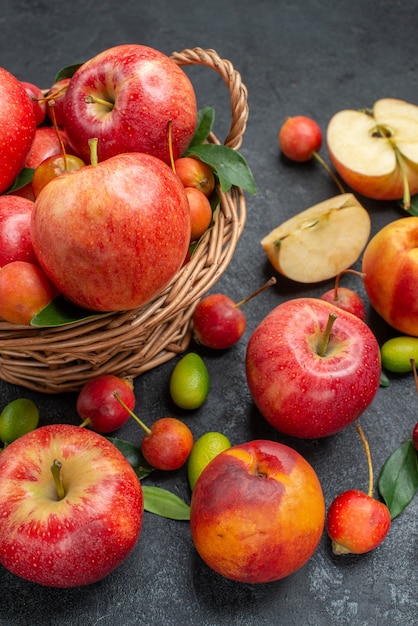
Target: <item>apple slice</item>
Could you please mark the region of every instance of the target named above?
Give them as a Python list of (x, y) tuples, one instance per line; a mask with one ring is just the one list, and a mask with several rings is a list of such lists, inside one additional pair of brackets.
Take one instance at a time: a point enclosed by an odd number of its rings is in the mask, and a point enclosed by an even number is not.
[(404, 199), (405, 208), (409, 208), (410, 196), (418, 192), (418, 106), (398, 99), (384, 98), (375, 103), (372, 110), (343, 110), (335, 114), (328, 124), (326, 140), (330, 157), (335, 168), (343, 180), (354, 190), (369, 198), (385, 200), (393, 200)]
[(261, 244), (270, 262), (277, 271), (288, 278), (303, 283), (319, 282), (334, 277), (342, 271), (350, 267), (359, 257), (369, 238), (371, 227), (370, 216), (352, 193), (345, 193), (331, 198), (311, 207), (287, 220), (262, 239)]

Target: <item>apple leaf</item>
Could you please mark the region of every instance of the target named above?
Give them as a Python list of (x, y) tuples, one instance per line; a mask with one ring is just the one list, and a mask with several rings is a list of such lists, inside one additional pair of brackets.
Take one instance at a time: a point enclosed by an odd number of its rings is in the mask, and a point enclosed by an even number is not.
[(67, 78), (71, 78), (83, 63), (77, 63), (65, 67), (59, 70), (55, 77), (53, 82), (55, 83), (59, 81), (60, 80)]
[(86, 310), (70, 302), (60, 294), (50, 302), (35, 315), (31, 321), (31, 325), (37, 327), (55, 327), (73, 323), (99, 315), (99, 313)]
[(127, 441), (116, 438), (108, 437), (106, 438), (112, 443), (113, 443), (124, 456), (133, 468), (139, 479), (145, 478), (147, 476), (155, 469), (149, 465), (143, 456), (140, 448)]
[(34, 168), (28, 168), (24, 167), (21, 171), (15, 180), (11, 187), (4, 192), (6, 194), (11, 193), (23, 187), (31, 182), (33, 177), (34, 172)]
[(386, 387), (390, 386), (390, 380), (389, 378), (383, 370), (382, 369), (380, 376), (380, 381), (379, 383), (381, 387)]
[(208, 106), (198, 111), (197, 122), (196, 129), (188, 149), (192, 146), (199, 145), (203, 143), (207, 138), (213, 127), (214, 122), (215, 118), (215, 111), (213, 107)]
[(159, 487), (142, 485), (142, 489), (144, 498), (144, 509), (149, 512), (156, 514), (160, 516), (175, 520), (190, 520), (190, 506), (175, 494), (165, 489)]
[(198, 158), (203, 162), (210, 166), (218, 177), (223, 192), (227, 191), (234, 185), (241, 188), (254, 195), (256, 192), (256, 187), (253, 175), (244, 157), (237, 151), (225, 145), (213, 144), (191, 145), (186, 151), (185, 155)]
[(418, 486), (418, 456), (411, 439), (409, 439), (396, 449), (388, 458), (385, 462), (381, 470), (378, 481), (378, 488), (381, 495), (389, 509), (391, 514), (391, 519), (396, 518), (409, 504), (415, 496)]

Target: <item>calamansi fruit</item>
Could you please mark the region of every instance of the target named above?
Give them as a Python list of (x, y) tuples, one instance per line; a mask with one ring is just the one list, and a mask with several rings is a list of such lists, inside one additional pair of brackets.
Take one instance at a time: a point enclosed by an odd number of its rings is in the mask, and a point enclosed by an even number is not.
[(202, 358), (194, 352), (190, 352), (180, 359), (173, 369), (170, 379), (169, 387), (172, 400), (178, 407), (189, 410), (198, 408), (204, 403), (208, 395), (210, 387), (210, 382), (208, 370)]
[(32, 400), (25, 398), (19, 398), (14, 400), (5, 406), (0, 414), (0, 440), (6, 445), (14, 441), (23, 435), (33, 430), (38, 426), (39, 420), (39, 411), (35, 404)]
[(418, 365), (418, 337), (403, 336), (399, 336), (387, 340), (381, 347), (381, 352), (382, 366), (388, 371), (396, 373), (404, 373), (411, 372), (412, 370), (411, 358), (413, 358)]
[(193, 490), (195, 484), (202, 471), (213, 458), (222, 451), (231, 447), (231, 444), (228, 438), (220, 432), (210, 431), (199, 437), (194, 444), (188, 460), (188, 478), (191, 490)]

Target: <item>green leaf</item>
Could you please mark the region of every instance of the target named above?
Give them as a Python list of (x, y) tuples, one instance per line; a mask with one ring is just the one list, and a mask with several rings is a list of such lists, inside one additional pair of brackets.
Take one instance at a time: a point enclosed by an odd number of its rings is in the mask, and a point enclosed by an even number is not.
[(403, 200), (399, 200), (397, 203), (401, 208), (405, 210), (408, 214), (414, 216), (418, 216), (418, 194), (415, 195), (410, 198), (410, 205), (409, 209), (405, 209), (404, 205)]
[(202, 144), (207, 138), (213, 127), (214, 122), (215, 118), (215, 111), (213, 107), (208, 106), (198, 111), (197, 123), (195, 132), (190, 144), (189, 147)]
[(71, 78), (83, 63), (77, 63), (65, 67), (59, 70), (54, 79), (54, 83), (66, 78)]
[(135, 471), (140, 480), (148, 475), (155, 469), (149, 465), (143, 456), (140, 448), (130, 442), (116, 438), (110, 437), (106, 437), (110, 442), (114, 444), (125, 457)]
[(55, 327), (73, 323), (97, 316), (99, 313), (86, 310), (70, 302), (61, 295), (59, 295), (38, 312), (31, 321), (31, 325), (37, 327)]
[(214, 170), (220, 181), (222, 191), (226, 192), (234, 185), (243, 189), (252, 194), (256, 194), (256, 185), (251, 171), (245, 159), (240, 153), (225, 145), (211, 144), (205, 144), (192, 146), (184, 153), (188, 156), (196, 157), (208, 165)]
[(380, 383), (379, 383), (381, 387), (386, 387), (390, 386), (390, 380), (385, 372), (382, 369), (380, 376)]
[(418, 486), (418, 456), (411, 439), (405, 442), (392, 453), (385, 462), (379, 475), (378, 486), (379, 491), (390, 511), (392, 519), (396, 518), (405, 509), (415, 496)]
[(31, 182), (33, 177), (34, 172), (34, 168), (28, 168), (24, 167), (21, 171), (10, 188), (5, 192), (7, 194), (15, 191), (23, 187)]
[(149, 512), (156, 514), (160, 516), (175, 520), (190, 520), (190, 506), (175, 494), (165, 489), (153, 486), (144, 486), (143, 484), (142, 488), (144, 499), (144, 509)]

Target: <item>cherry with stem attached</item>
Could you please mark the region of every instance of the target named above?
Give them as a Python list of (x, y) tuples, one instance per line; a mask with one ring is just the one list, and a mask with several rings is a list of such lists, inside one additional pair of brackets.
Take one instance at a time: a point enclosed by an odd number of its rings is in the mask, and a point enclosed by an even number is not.
[(366, 313), (364, 304), (360, 296), (353, 290), (339, 285), (342, 275), (349, 273), (356, 275), (362, 278), (364, 277), (364, 273), (351, 269), (345, 269), (336, 276), (334, 287), (320, 296), (320, 299), (330, 302), (338, 307), (355, 315), (364, 321), (366, 318)]

